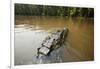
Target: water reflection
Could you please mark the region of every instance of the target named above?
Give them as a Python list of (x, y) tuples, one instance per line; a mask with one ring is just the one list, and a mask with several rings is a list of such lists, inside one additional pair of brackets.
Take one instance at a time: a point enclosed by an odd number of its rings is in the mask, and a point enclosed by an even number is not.
[[(63, 29), (61, 28), (67, 27), (69, 30), (68, 37), (67, 37), (64, 45), (60, 48), (59, 49), (52, 52), (50, 57), (43, 57), (42, 62), (43, 63), (61, 62), (74, 61), (92, 60), (94, 59), (93, 56), (94, 56), (93, 52), (94, 38), (94, 32), (93, 19), (74, 18), (73, 19), (69, 18), (61, 17), (51, 17), (35, 16), (16, 16), (15, 19), (15, 49), (14, 47), (15, 53), (15, 65), (31, 64), (40, 63), (41, 61), (41, 59), (39, 60), (35, 58), (37, 53), (37, 48), (40, 47), (42, 42), (44, 38), (50, 34), (52, 32), (53, 32), (58, 29)], [(57, 58), (58, 56), (58, 60)]]

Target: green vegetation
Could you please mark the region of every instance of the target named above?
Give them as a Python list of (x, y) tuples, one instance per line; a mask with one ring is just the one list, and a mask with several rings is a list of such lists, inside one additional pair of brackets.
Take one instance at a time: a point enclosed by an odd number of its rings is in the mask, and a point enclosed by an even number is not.
[(93, 8), (89, 8), (75, 7), (70, 7), (58, 6), (54, 6), (42, 5), (38, 5), (24, 4), (15, 4), (15, 15), (25, 15), (23, 16), (27, 15), (34, 16), (32, 15), (39, 16), (63, 16), (74, 17), (78, 16), (79, 17), (94, 17), (94, 9)]

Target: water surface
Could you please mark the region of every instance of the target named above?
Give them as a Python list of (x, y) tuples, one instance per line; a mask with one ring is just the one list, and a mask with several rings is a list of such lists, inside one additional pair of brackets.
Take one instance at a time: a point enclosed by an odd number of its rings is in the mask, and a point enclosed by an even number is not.
[[(78, 18), (80, 17), (72, 18), (63, 17), (49, 16), (16, 16), (15, 19), (15, 44), (14, 48), (15, 58), (15, 65), (21, 65), (41, 63), (48, 63), (65, 62), (80, 61), (93, 60), (94, 58), (94, 26), (93, 18)], [(37, 49), (37, 48), (41, 46), (41, 44), (45, 37), (51, 34), (51, 32), (55, 32), (55, 30), (59, 29), (63, 29), (65, 27), (69, 29), (68, 37), (67, 35), (65, 42), (62, 46), (62, 47), (57, 50), (53, 51), (49, 57), (45, 57), (41, 60), (42, 59), (36, 59)]]

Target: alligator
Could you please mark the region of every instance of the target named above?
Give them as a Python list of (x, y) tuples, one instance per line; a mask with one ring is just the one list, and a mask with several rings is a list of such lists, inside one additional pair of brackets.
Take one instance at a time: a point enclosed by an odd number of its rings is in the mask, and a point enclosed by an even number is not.
[(48, 56), (53, 50), (58, 48), (64, 43), (65, 39), (66, 35), (67, 37), (68, 30), (69, 29), (65, 28), (61, 30), (57, 30), (57, 31), (52, 33), (51, 35), (46, 37), (43, 41), (41, 45), (41, 47), (37, 48), (37, 57), (38, 59), (40, 55), (43, 55)]

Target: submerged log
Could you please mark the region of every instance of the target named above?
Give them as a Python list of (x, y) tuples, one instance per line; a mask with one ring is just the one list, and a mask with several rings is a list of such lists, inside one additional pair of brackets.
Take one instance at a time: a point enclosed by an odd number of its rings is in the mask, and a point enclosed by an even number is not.
[(36, 57), (39, 57), (39, 54), (45, 55), (49, 55), (50, 52), (56, 48), (58, 47), (55, 47), (59, 45), (60, 47), (62, 43), (63, 43), (67, 33), (68, 33), (68, 29), (66, 28), (62, 29), (64, 30), (58, 30), (50, 35), (51, 36), (46, 37), (46, 39), (42, 41), (44, 42), (40, 45), (42, 46), (36, 50), (39, 50), (37, 52), (38, 56)]

